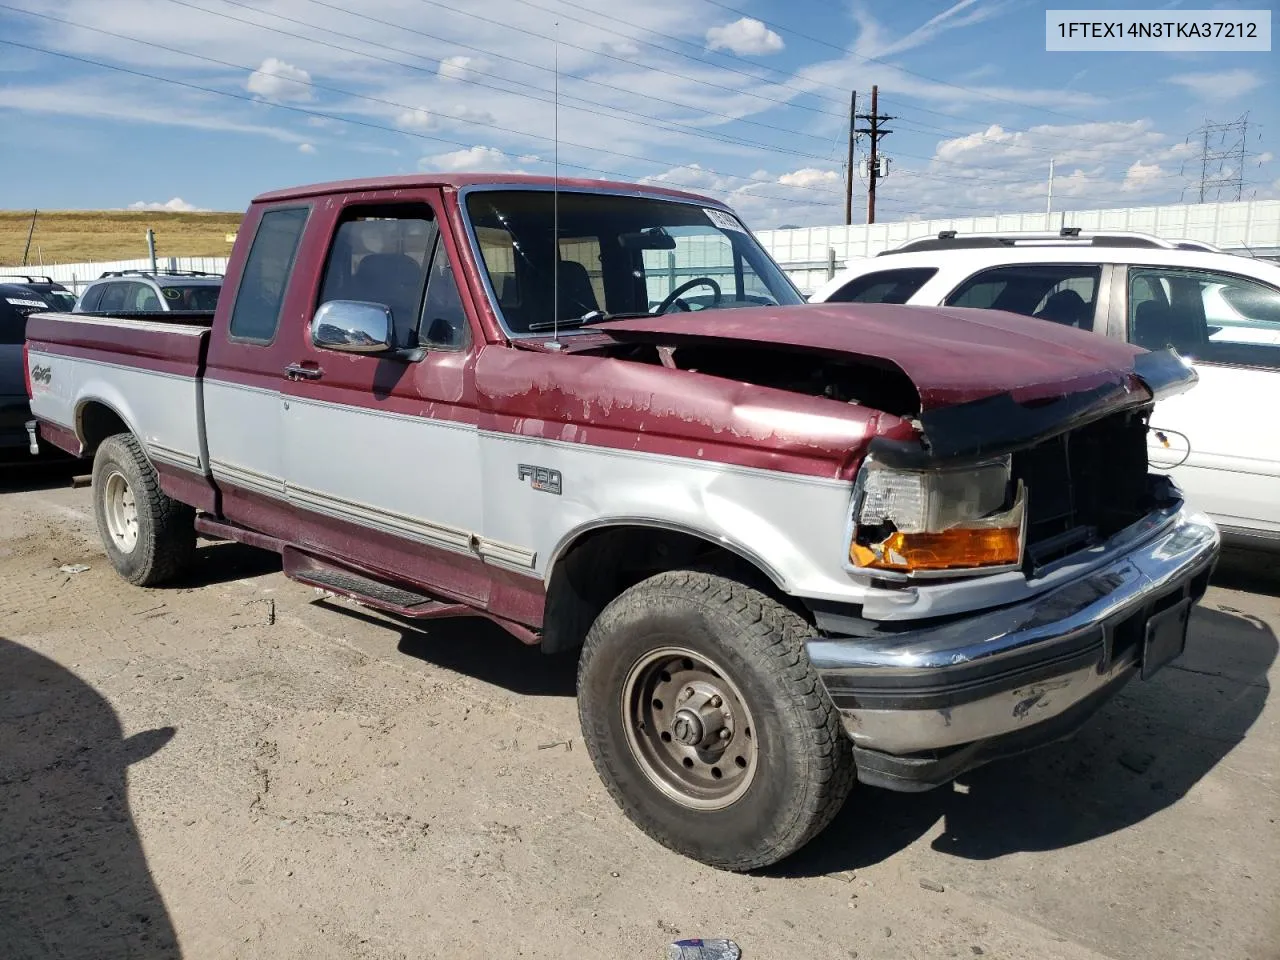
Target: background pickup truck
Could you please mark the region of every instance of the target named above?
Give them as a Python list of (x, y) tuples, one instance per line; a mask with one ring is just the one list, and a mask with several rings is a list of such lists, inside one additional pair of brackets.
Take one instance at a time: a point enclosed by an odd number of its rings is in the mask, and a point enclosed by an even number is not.
[(32, 440), (94, 457), (94, 506), (108, 557), (129, 582), (151, 586), (178, 574), (202, 532), (280, 552), (288, 575), (404, 618), (482, 615), (549, 652), (582, 648), (577, 689), (585, 744), (608, 789), (637, 826), (671, 848), (729, 870), (760, 868), (794, 851), (829, 823), (856, 779), (902, 791), (934, 787), (987, 760), (1066, 736), (1130, 677), (1150, 674), (1182, 651), (1190, 605), (1203, 594), (1219, 548), (1216, 528), (1185, 510), (1176, 486), (1146, 470), (1147, 417), (1155, 399), (1191, 386), (1195, 374), (1177, 358), (1003, 313), (962, 309), (806, 303), (731, 211), (705, 197), (626, 185), (524, 178), (415, 176), (304, 187), (258, 197), (240, 230), (216, 315), (170, 323), (116, 316), (33, 316), (25, 348)]

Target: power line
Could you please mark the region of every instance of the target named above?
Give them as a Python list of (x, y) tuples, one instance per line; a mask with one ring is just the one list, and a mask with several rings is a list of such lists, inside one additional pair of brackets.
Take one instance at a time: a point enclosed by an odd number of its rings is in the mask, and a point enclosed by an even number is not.
[[(812, 90), (794, 86), (790, 83), (772, 80), (734, 68), (714, 63), (702, 56), (698, 56), (671, 49), (662, 45), (594, 23), (571, 17), (566, 18), (614, 36), (620, 37), (652, 48), (696, 62), (710, 65), (720, 69), (724, 69), (755, 80), (772, 83), (777, 86), (794, 91), (802, 95), (814, 95)], [(572, 0), (556, 0), (559, 4), (587, 12), (599, 18), (651, 33), (672, 41), (696, 48), (698, 45), (678, 37), (649, 29), (614, 16), (597, 12)], [(751, 63), (758, 68), (789, 79), (792, 74), (761, 64), (755, 64), (743, 57), (730, 53), (718, 53), (717, 55)], [(938, 131), (957, 137), (970, 137), (975, 136), (982, 141), (1000, 144), (1004, 141), (976, 134), (945, 131)], [(517, 2), (535, 9), (558, 15), (564, 15), (559, 12), (530, 0), (515, 0)], [(810, 83), (838, 92), (843, 97), (843, 89), (835, 85), (814, 79)], [(1044, 147), (1038, 147), (1026, 144), (1017, 144), (1021, 148), (1049, 154), (1054, 151)], [(956, 115), (946, 114), (909, 104), (909, 109), (932, 113), (950, 118)], [(957, 117), (989, 127), (993, 124), (962, 117)], [(1014, 134), (1030, 132), (1022, 130), (1003, 128)], [(310, 2), (320, 2), (320, 0), (310, 0)]]
[[(252, 73), (255, 68), (194, 53), (181, 49), (91, 26), (55, 16), (0, 3), (0, 8), (150, 47), (227, 68)], [(169, 0), (174, 3), (252, 27), (311, 42), (415, 70), (423, 70), (412, 64), (404, 64), (294, 33), (203, 8), (182, 0)], [(326, 91), (368, 102), (410, 111), (421, 109), (420, 105), (409, 104), (359, 93), (311, 80), (280, 76), (281, 80), (298, 85)], [(455, 122), (497, 130), (544, 142), (552, 142), (550, 137), (511, 129), (503, 125), (432, 109), (435, 115)], [(973, 184), (1011, 185), (1028, 181), (1017, 181), (977, 177), (950, 177), (940, 174), (917, 170), (908, 172), (918, 179)], [(572, 147), (601, 152), (624, 158), (662, 166), (671, 166), (667, 161), (654, 158), (571, 141), (561, 141)], [(704, 171), (714, 176), (718, 176), (771, 186), (776, 185), (776, 181), (725, 172), (702, 166)], [(828, 162), (830, 158), (798, 151), (789, 151), (763, 144), (741, 144), (790, 156)], [(471, 81), (483, 87), (549, 104), (552, 100)], [(837, 196), (836, 191), (814, 186), (794, 185), (790, 188), (825, 196)], [(609, 114), (578, 107), (570, 107), (595, 115), (611, 117)], [(928, 161), (935, 159), (902, 152), (902, 156)], [(404, 51), (405, 54), (440, 63), (429, 57)], [(445, 142), (466, 146), (458, 141), (449, 140)], [(389, 128), (401, 133), (407, 132), (402, 128)], [(703, 136), (702, 131), (696, 131), (694, 135)], [(664, 126), (650, 124), (664, 130)], [(236, 0), (224, 0), (233, 4)]]
[[(176, 79), (11, 40), (0, 38), (0, 44), (60, 58), (145, 79), (252, 104), (263, 103), (254, 97)], [(475, 145), (453, 139), (404, 130), (382, 124), (275, 101), (270, 106), (310, 117), (339, 122), (469, 149)], [(699, 171), (729, 179), (774, 186), (779, 185), (774, 181), (725, 173), (698, 166)], [(586, 172), (628, 178), (627, 174), (614, 170), (561, 161), (561, 165)], [(663, 183), (695, 190), (706, 190), (701, 186), (664, 178)], [(755, 197), (783, 202), (795, 202), (794, 198), (752, 193)], [(839, 196), (831, 191), (796, 186), (792, 189), (808, 189), (834, 197)], [(667, 161), (636, 157), (646, 162), (667, 165)]]
[[(529, 0), (515, 0), (523, 5), (570, 20), (592, 28), (672, 55), (734, 73), (756, 81), (769, 83), (795, 92), (800, 95), (811, 96), (814, 92), (784, 82), (776, 81), (736, 68), (714, 63), (703, 56), (695, 55), (672, 49), (645, 39), (571, 16)], [(628, 26), (684, 45), (701, 49), (698, 45), (681, 38), (644, 27), (611, 15), (598, 12), (571, 0), (556, 0), (562, 5), (585, 11), (599, 18)], [(756, 67), (790, 79), (791, 74), (762, 64), (752, 64)], [(728, 57), (748, 63), (753, 63), (735, 54), (719, 53), (722, 57)], [(834, 85), (822, 83), (819, 85), (838, 90)], [(706, 52), (716, 54), (716, 50)]]
[[(0, 8), (63, 24), (84, 30), (158, 49), (225, 67), (251, 73), (255, 71), (253, 67), (221, 60), (157, 43), (91, 26), (62, 18), (0, 3)], [(409, 111), (418, 110), (422, 107), (355, 92), (314, 81), (279, 75), (280, 80)], [(435, 109), (429, 112), (439, 117), (460, 123), (490, 128), (539, 140), (550, 140), (544, 136), (511, 129), (501, 124), (458, 115)], [(790, 156), (811, 157), (825, 162), (826, 158), (817, 155), (797, 153), (779, 148), (762, 146), (760, 147)], [(569, 142), (570, 145), (636, 159), (636, 157), (602, 148)], [(552, 103), (551, 99), (527, 97), (540, 102)], [(587, 112), (603, 116), (611, 116), (588, 110)], [(743, 142), (743, 146), (756, 146)]]
[[(739, 97), (748, 97), (795, 109), (805, 110), (816, 114), (843, 118), (842, 114), (766, 96), (746, 90), (726, 86), (669, 70), (647, 67), (655, 72), (732, 94)], [(530, 36), (554, 42), (554, 38), (522, 27), (518, 27), (434, 0), (418, 0), (418, 2), (499, 27), (518, 32), (525, 36)], [(621, 63), (633, 68), (640, 66), (631, 60), (602, 51), (576, 45), (562, 41), (560, 45)]]
[(880, 58), (858, 54), (830, 41), (812, 36), (790, 27), (765, 20), (718, 0), (702, 0), (707, 3), (735, 14), (762, 22), (767, 27), (788, 33), (813, 43), (839, 51), (843, 56), (850, 56), (863, 61), (877, 63), (910, 75), (998, 102), (1003, 102), (1024, 109), (1029, 109), (1077, 120), (1084, 120), (1091, 123), (1096, 122), (1080, 116), (1031, 105), (913, 71)]
[[(555, 73), (550, 67), (416, 29), (342, 7), (324, 0), (305, 0), (311, 3), (351, 16), (420, 36), (486, 56), (531, 68), (546, 73)], [(825, 142), (825, 138), (802, 131), (708, 110), (646, 94), (648, 100), (685, 110), (693, 110), (707, 116)], [(576, 101), (606, 108), (614, 112), (680, 126), (689, 126), (675, 121), (623, 109), (613, 105), (574, 96)], [(633, 99), (635, 91), (592, 78), (561, 74), (560, 79), (569, 79), (610, 90)], [(225, 2), (294, 23), (340, 35), (337, 31), (333, 31), (278, 14), (253, 7), (238, 0), (223, 0)], [(358, 37), (361, 42), (406, 55), (440, 63), (439, 59)], [(486, 73), (470, 67), (463, 67), (467, 72), (511, 82), (508, 78)], [(688, 127), (701, 135), (706, 131), (706, 127)], [(537, 87), (539, 91), (550, 92), (545, 88)], [(205, 11), (217, 15), (215, 11)]]

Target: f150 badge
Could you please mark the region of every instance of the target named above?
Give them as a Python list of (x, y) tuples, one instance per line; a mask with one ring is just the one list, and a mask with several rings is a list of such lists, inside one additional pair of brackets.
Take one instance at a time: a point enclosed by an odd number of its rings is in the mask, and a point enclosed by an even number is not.
[(30, 376), (33, 384), (47, 385), (51, 382), (52, 376), (51, 366), (37, 365), (31, 368)]
[(523, 464), (518, 464), (518, 476), (521, 481), (529, 480), (533, 490), (558, 495), (562, 494), (562, 476), (560, 471), (538, 466)]

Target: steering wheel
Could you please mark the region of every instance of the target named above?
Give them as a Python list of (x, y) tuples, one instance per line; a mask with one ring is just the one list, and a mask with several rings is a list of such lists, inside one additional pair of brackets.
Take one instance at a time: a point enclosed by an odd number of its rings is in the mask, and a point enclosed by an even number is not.
[(709, 286), (713, 291), (713, 306), (718, 306), (722, 300), (722, 290), (718, 283), (710, 277), (697, 277), (682, 284), (675, 289), (660, 303), (655, 312), (658, 315), (665, 314), (673, 304), (678, 304), (684, 312), (691, 312), (691, 308), (680, 299), (682, 295), (691, 289), (700, 285)]

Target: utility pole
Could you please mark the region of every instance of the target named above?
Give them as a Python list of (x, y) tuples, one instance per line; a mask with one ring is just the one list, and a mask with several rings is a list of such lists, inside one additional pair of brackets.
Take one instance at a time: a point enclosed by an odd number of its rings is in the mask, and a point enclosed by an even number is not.
[(856, 122), (856, 90), (851, 93), (847, 158), (846, 176), (845, 225), (852, 225), (852, 203), (854, 172), (854, 155), (856, 134), (855, 130)]
[(1047, 216), (1051, 216), (1052, 212), (1053, 187), (1054, 181), (1054, 172), (1055, 158), (1050, 157), (1049, 168), (1048, 187), (1046, 212)]
[(857, 119), (868, 121), (869, 127), (856, 129), (858, 133), (867, 133), (870, 137), (870, 144), (868, 170), (868, 191), (867, 224), (875, 224), (875, 197), (877, 181), (881, 177), (878, 144), (880, 139), (892, 132), (879, 126), (884, 122), (896, 118), (885, 115), (880, 115), (878, 111), (878, 85), (872, 85), (871, 113), (864, 115), (857, 115)]
[(28, 263), (29, 252), (32, 240), (34, 229), (38, 215), (38, 208), (33, 213), (30, 224), (23, 255), (22, 264), (25, 267)]
[(154, 229), (148, 228), (145, 234), (147, 245), (151, 271), (153, 275), (157, 272), (157, 263), (155, 239)]

